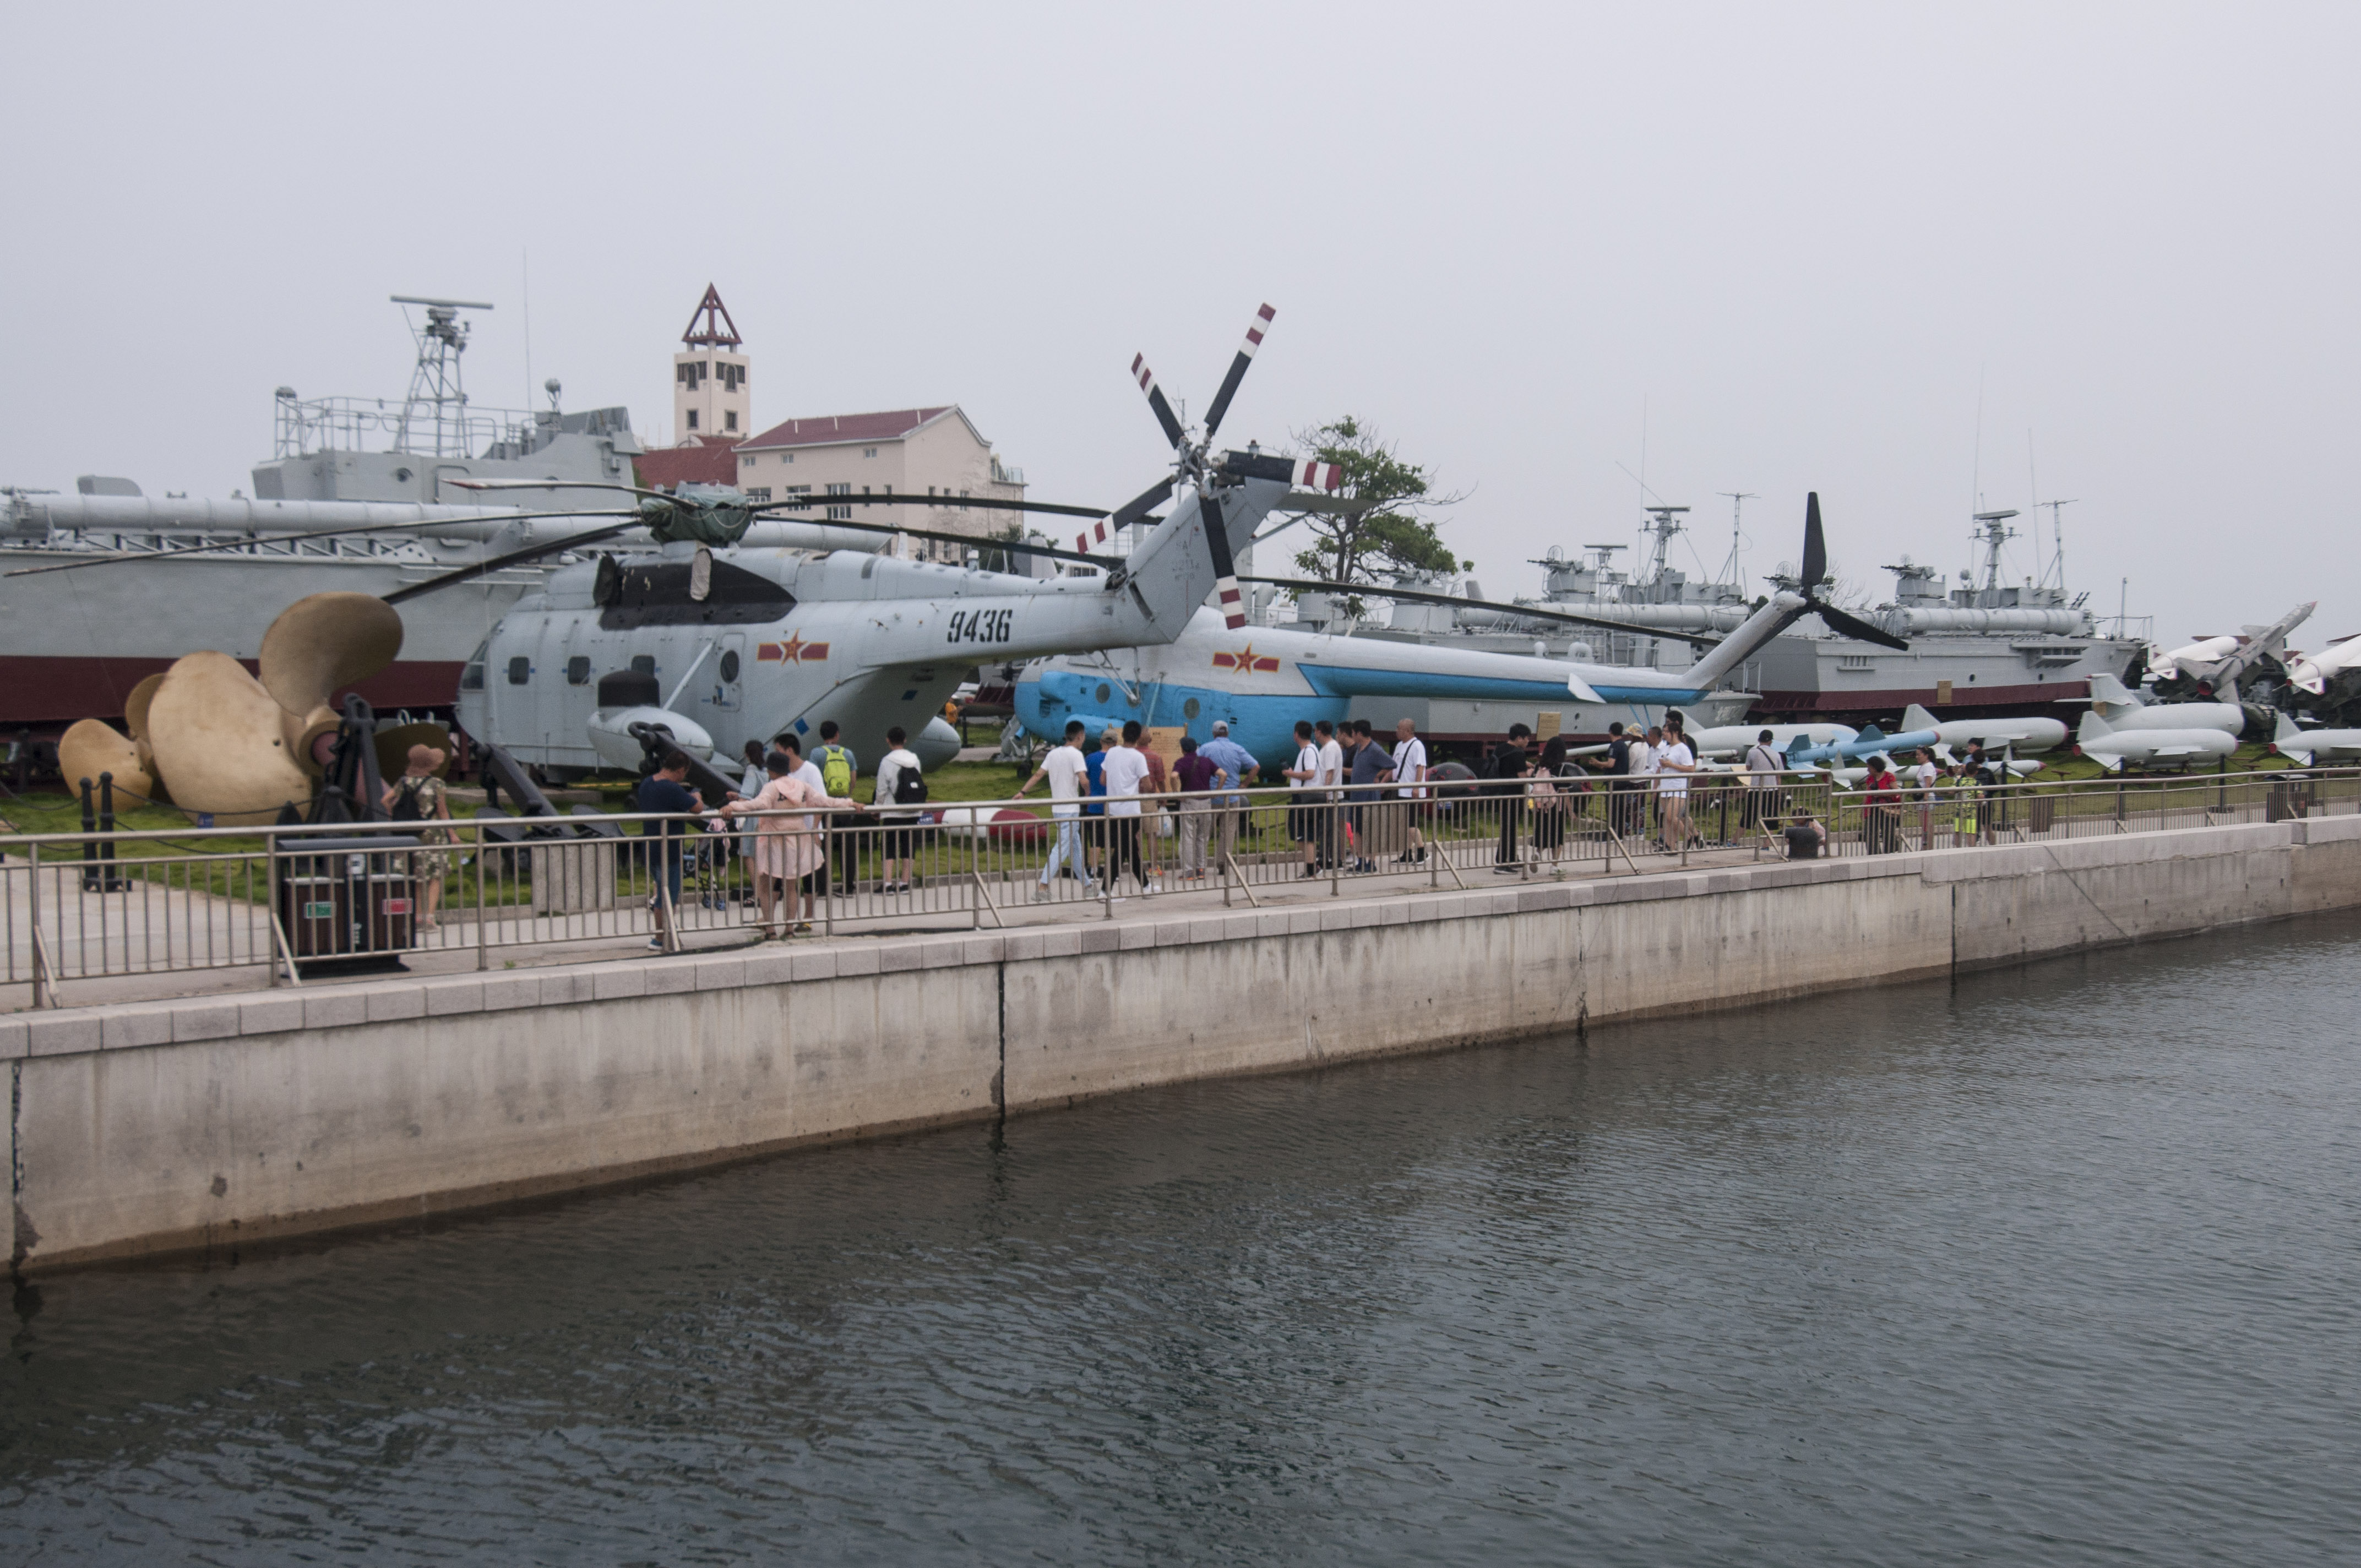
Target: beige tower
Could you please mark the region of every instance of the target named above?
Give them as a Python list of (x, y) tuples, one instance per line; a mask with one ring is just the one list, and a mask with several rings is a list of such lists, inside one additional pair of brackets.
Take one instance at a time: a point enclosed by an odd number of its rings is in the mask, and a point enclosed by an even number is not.
[(675, 355), (675, 436), (684, 445), (701, 438), (737, 442), (752, 433), (748, 389), (748, 358), (739, 351), (741, 340), (715, 288), (709, 284), (684, 335), (685, 351)]

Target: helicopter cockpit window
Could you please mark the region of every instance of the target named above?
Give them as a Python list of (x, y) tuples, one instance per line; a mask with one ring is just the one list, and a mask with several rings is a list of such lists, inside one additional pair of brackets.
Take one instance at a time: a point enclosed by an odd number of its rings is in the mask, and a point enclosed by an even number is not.
[(577, 686), (588, 684), (591, 668), (591, 660), (586, 655), (576, 655), (569, 658), (566, 667), (566, 678), (569, 685)]
[(458, 688), (463, 691), (479, 691), (484, 690), (487, 652), (489, 644), (489, 639), (475, 651), (463, 669)]
[(520, 685), (528, 684), (531, 674), (531, 661), (528, 655), (517, 655), (509, 660), (507, 678), (510, 685)]
[(598, 625), (605, 630), (623, 630), (650, 626), (763, 623), (780, 620), (794, 609), (796, 600), (780, 584), (757, 573), (717, 558), (711, 561), (708, 590), (699, 598), (691, 598), (691, 561), (644, 561), (621, 564), (615, 597), (602, 603)]

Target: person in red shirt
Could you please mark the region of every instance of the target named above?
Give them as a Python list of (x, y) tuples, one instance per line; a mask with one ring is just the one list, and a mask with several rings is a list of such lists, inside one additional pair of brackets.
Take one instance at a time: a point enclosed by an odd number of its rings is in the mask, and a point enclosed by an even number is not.
[(1870, 758), (1868, 772), (1863, 781), (1866, 850), (1871, 854), (1893, 852), (1898, 845), (1901, 798), (1899, 782), (1886, 755), (1879, 754)]

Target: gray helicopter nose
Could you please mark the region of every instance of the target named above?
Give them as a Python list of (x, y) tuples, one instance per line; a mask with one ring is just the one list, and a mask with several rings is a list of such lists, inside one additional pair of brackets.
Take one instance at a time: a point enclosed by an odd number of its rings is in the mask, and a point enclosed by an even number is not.
[(929, 719), (928, 725), (910, 743), (910, 750), (918, 757), (922, 771), (930, 772), (955, 760), (961, 742), (958, 729), (939, 715)]

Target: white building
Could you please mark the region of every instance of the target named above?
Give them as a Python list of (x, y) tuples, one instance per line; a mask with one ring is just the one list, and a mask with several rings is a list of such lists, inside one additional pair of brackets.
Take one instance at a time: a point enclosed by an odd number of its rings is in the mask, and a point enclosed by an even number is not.
[[(865, 521), (983, 537), (1005, 535), (1025, 514), (961, 506), (962, 498), (1024, 499), (1023, 471), (1004, 465), (961, 408), (955, 405), (789, 420), (739, 444), (737, 485), (759, 501), (809, 496), (811, 510), (791, 510), (785, 515)], [(846, 497), (888, 493), (939, 499), (911, 505), (856, 506)], [(959, 546), (922, 540), (914, 553), (921, 558), (956, 562), (961, 554)]]

